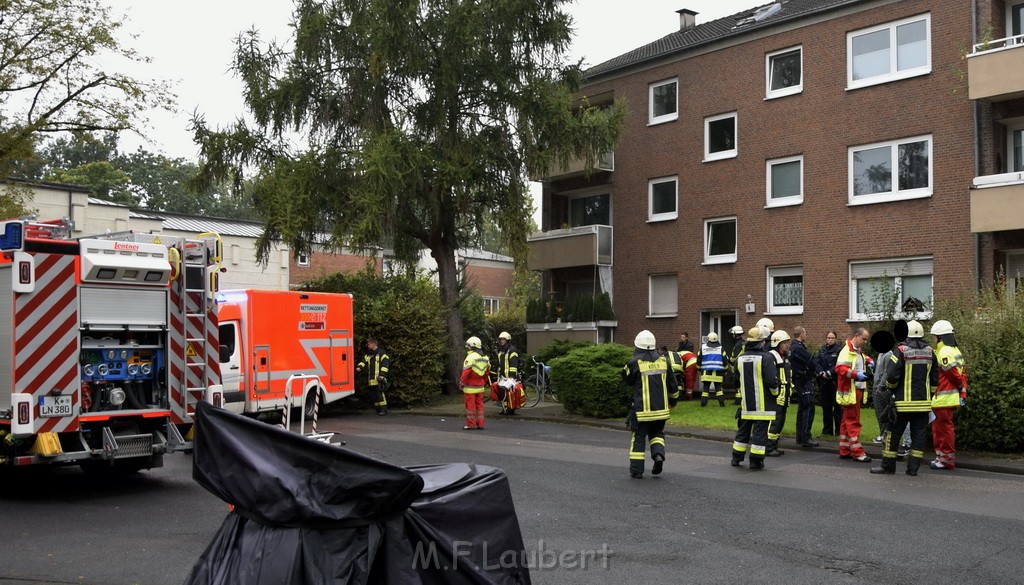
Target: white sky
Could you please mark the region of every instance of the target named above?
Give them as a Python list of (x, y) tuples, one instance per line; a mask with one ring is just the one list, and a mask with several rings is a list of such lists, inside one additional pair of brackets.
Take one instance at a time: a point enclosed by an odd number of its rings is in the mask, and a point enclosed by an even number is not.
[[(105, 0), (116, 12), (127, 15), (126, 31), (138, 36), (124, 42), (152, 59), (151, 63), (131, 71), (136, 77), (171, 80), (178, 99), (178, 113), (154, 112), (150, 114), (152, 127), (144, 139), (132, 136), (123, 136), (121, 150), (133, 150), (138, 146), (173, 157), (195, 159), (197, 150), (186, 127), (194, 110), (201, 112), (211, 126), (224, 126), (244, 113), (240, 83), (229, 70), (237, 34), (252, 27), (259, 29), (265, 39), (287, 39), (292, 0), (178, 0), (174, 2), (155, 2), (151, 0)], [(582, 58), (591, 66), (660, 38), (678, 29), (679, 21), (676, 10), (686, 8), (698, 12), (698, 24), (763, 4), (770, 0), (576, 0), (566, 5), (575, 20), (577, 29), (572, 52), (572, 59)]]

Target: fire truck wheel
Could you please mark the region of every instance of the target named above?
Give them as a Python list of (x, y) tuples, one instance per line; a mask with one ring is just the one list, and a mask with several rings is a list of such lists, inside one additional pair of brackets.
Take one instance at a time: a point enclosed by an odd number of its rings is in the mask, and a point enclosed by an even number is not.
[(307, 420), (313, 417), (315, 402), (317, 396), (319, 396), (319, 400), (320, 408), (322, 409), (325, 403), (325, 396), (323, 391), (321, 388), (317, 387), (315, 392), (312, 391), (308, 392), (304, 405), (304, 415)]

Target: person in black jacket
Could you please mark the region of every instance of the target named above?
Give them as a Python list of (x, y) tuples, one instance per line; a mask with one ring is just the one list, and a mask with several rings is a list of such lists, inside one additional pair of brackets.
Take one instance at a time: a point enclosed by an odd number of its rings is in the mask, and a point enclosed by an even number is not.
[(837, 388), (835, 378), (835, 368), (839, 352), (843, 349), (837, 342), (838, 337), (835, 331), (829, 331), (826, 336), (825, 344), (819, 350), (815, 364), (819, 393), (819, 400), (823, 412), (822, 435), (837, 435), (842, 417), (842, 408), (836, 404), (836, 394)]
[(805, 344), (806, 330), (803, 326), (795, 326), (793, 332), (788, 359), (792, 372), (792, 382), (794, 389), (794, 397), (798, 405), (796, 428), (796, 440), (799, 445), (806, 447), (815, 447), (820, 444), (812, 438), (812, 426), (815, 413), (814, 380), (816, 376), (816, 369), (814, 361)]

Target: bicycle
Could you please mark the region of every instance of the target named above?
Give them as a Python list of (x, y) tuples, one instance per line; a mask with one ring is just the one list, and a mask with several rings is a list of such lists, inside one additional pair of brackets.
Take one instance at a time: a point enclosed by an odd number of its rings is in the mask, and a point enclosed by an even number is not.
[(535, 373), (527, 378), (523, 384), (524, 390), (526, 393), (526, 406), (531, 407), (535, 406), (548, 398), (557, 403), (561, 402), (550, 383), (550, 367), (543, 363), (537, 360), (535, 356), (531, 356), (532, 360), (535, 365)]

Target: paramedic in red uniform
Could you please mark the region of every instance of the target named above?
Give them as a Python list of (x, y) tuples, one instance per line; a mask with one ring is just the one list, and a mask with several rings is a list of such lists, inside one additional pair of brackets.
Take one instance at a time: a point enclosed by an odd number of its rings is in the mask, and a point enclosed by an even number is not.
[(464, 362), (460, 381), (464, 395), (464, 402), (466, 409), (466, 419), (465, 430), (484, 430), (484, 420), (483, 392), (490, 387), (490, 365), (489, 358), (483, 354), (481, 340), (475, 335), (466, 340), (467, 355)]
[(861, 426), (860, 417), (861, 406), (868, 376), (866, 369), (874, 363), (870, 357), (863, 354), (862, 347), (871, 338), (866, 328), (858, 328), (850, 339), (848, 339), (839, 353), (835, 367), (836, 387), (836, 403), (842, 407), (842, 416), (839, 432), (839, 457), (845, 459), (852, 459), (862, 462), (870, 462), (871, 458), (866, 454), (860, 441)]

